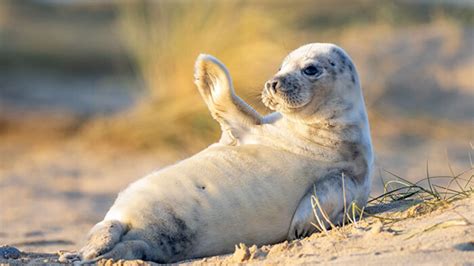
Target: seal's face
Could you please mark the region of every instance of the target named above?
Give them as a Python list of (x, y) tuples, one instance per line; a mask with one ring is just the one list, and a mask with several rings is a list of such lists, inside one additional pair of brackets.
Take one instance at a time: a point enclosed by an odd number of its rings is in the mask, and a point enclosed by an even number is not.
[(350, 59), (342, 49), (332, 44), (315, 43), (303, 46), (290, 53), (286, 58), (279, 70), (272, 79), (266, 82), (262, 95), (263, 103), (271, 109), (285, 113), (291, 113), (302, 112), (311, 114), (317, 111), (317, 107), (323, 103), (332, 99), (336, 98), (344, 92), (342, 87), (351, 87), (358, 86), (358, 81), (357, 74), (353, 65)]

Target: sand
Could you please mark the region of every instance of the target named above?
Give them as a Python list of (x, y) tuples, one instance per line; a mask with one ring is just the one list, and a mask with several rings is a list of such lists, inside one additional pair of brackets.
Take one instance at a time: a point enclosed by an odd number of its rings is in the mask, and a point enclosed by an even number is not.
[[(159, 167), (169, 162), (169, 158), (155, 151), (142, 152), (108, 149), (93, 143), (86, 144), (73, 138), (50, 135), (40, 137), (48, 141), (40, 141), (36, 138), (24, 138), (18, 130), (14, 134), (2, 134), (0, 149), (0, 246), (8, 245), (19, 250), (19, 254), (7, 249), (10, 259), (1, 258), (5, 248), (0, 249), (0, 263), (15, 264), (33, 263), (38, 264), (48, 264), (59, 263), (58, 258), (60, 251), (74, 251), (81, 247), (91, 226), (102, 219), (119, 191), (132, 181)], [(305, 239), (260, 247), (241, 245), (231, 254), (183, 262), (187, 264), (226, 264), (245, 263), (270, 265), (275, 264), (314, 264), (397, 265), (415, 264), (434, 265), (474, 265), (474, 196), (429, 212), (421, 212), (410, 202), (404, 202), (394, 206), (386, 206), (368, 209), (377, 216), (403, 218), (395, 223), (381, 223), (379, 219), (367, 216), (359, 222), (326, 233), (317, 233)], [(141, 261), (118, 261), (123, 264), (153, 264)], [(111, 264), (112, 260), (99, 263)], [(32, 134), (27, 129), (25, 134)]]
[[(236, 246), (236, 251), (232, 254), (225, 255), (184, 262), (185, 265), (220, 265), (246, 263), (257, 265), (293, 265), (298, 264), (351, 265), (473, 265), (474, 259), (474, 197), (471, 197), (440, 208), (432, 212), (409, 217), (414, 211), (413, 202), (408, 201), (392, 206), (388, 210), (378, 213), (372, 210), (372, 214), (383, 217), (401, 218), (403, 220), (393, 223), (383, 223), (377, 218), (370, 217), (358, 221), (357, 225), (352, 224), (324, 233), (316, 233), (307, 238), (278, 244), (259, 247), (242, 244)], [(44, 264), (58, 263), (58, 252), (54, 253), (21, 252), (19, 259), (0, 259), (0, 263), (21, 264), (25, 263)], [(101, 260), (99, 265), (153, 265), (157, 263), (136, 260), (130, 261), (122, 261)]]
[[(404, 220), (391, 224), (383, 224), (376, 218), (363, 219), (356, 225), (352, 224), (326, 233), (317, 233), (305, 239), (257, 248), (244, 246), (237, 248), (233, 255), (209, 258), (194, 262), (191, 264), (212, 263), (229, 263), (248, 262), (258, 264), (276, 264), (287, 265), (291, 264), (360, 265), (464, 265), (474, 262), (474, 196), (427, 214), (419, 215), (413, 218), (405, 218), (414, 208), (405, 209), (403, 205), (391, 210), (377, 214), (386, 217), (400, 217)], [(411, 202), (405, 202), (406, 206), (410, 206)]]

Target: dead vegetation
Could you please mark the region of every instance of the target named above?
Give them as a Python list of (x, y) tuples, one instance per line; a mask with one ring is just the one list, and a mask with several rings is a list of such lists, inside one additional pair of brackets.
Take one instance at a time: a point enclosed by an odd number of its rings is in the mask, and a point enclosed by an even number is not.
[[(14, 9), (15, 1), (0, 2), (0, 34), (8, 37), (0, 48), (0, 57), (7, 63), (0, 78), (0, 184), (4, 189), (0, 196), (3, 204), (0, 237), (2, 243), (41, 243), (45, 245), (18, 246), (23, 252), (18, 260), (7, 263), (57, 264), (56, 250), (80, 248), (81, 236), (106, 212), (118, 191), (141, 175), (200, 149), (218, 138), (218, 127), (209, 115), (192, 82), (193, 61), (200, 52), (215, 54), (230, 68), (238, 94), (262, 112), (266, 112), (258, 99), (262, 84), (276, 69), (287, 52), (304, 43), (320, 41), (337, 43), (349, 52), (358, 68), (368, 108), (377, 161), (385, 171), (374, 178), (374, 191), (382, 187), (382, 192), (370, 199), (369, 206), (363, 209), (349, 203), (344, 226), (333, 225), (333, 230), (323, 230), (324, 217), (319, 217), (321, 232), (303, 240), (262, 247), (239, 245), (234, 256), (208, 258), (189, 263), (227, 264), (240, 262), (294, 264), (382, 264), (388, 261), (403, 264), (450, 262), (454, 264), (473, 261), (473, 169), (458, 171), (466, 160), (455, 157), (446, 174), (435, 174), (446, 170), (444, 154), (427, 164), (419, 163), (440, 149), (453, 148), (456, 154), (464, 154), (472, 136), (472, 100), (474, 90), (473, 17), (472, 7), (415, 4), (410, 1), (344, 1), (344, 9), (338, 1), (324, 1), (316, 5), (309, 1), (291, 12), (286, 2), (262, 1), (257, 6), (247, 1), (208, 1), (197, 4), (183, 1), (121, 1), (114, 9), (112, 19), (103, 24), (93, 24), (105, 18), (85, 19), (66, 15), (66, 20), (77, 21), (79, 26), (55, 21), (53, 14), (73, 11), (73, 6), (58, 12), (41, 11), (45, 18), (32, 16), (37, 1), (19, 4), (20, 9)], [(73, 75), (115, 60), (132, 63), (132, 70), (145, 90), (134, 105), (106, 115), (100, 114), (75, 119), (62, 109), (44, 108), (45, 114), (29, 108), (49, 92), (36, 86), (45, 80), (36, 78), (49, 74), (43, 68), (52, 66), (74, 70)], [(77, 94), (88, 94), (102, 106), (105, 97), (116, 98), (117, 90), (97, 96), (93, 91), (97, 88), (80, 89), (86, 83), (50, 91), (50, 95), (64, 93), (62, 107), (80, 103)], [(10, 85), (21, 87), (29, 83), (36, 96), (22, 103), (26, 112), (12, 112), (4, 103), (5, 98), (22, 99), (23, 93)], [(18, 56), (30, 67), (39, 65), (41, 69), (19, 70), (21, 83), (10, 76), (9, 68), (17, 63)], [(414, 165), (418, 165), (427, 176), (420, 180)], [(119, 33), (120, 41), (110, 38), (109, 33)], [(102, 3), (97, 9), (108, 9), (110, 4)], [(12, 113), (16, 114), (8, 121), (3, 117)], [(118, 264), (148, 263), (122, 261)], [(71, 61), (84, 65), (71, 67)], [(35, 73), (35, 80), (24, 74)], [(30, 40), (21, 34), (34, 36)]]
[[(260, 100), (260, 93), (265, 80), (273, 74), (287, 53), (303, 43), (322, 41), (335, 43), (347, 50), (356, 63), (361, 79), (374, 135), (410, 135), (429, 137), (437, 137), (448, 132), (466, 139), (466, 132), (449, 130), (454, 124), (460, 127), (469, 126), (462, 113), (470, 110), (448, 105), (440, 118), (433, 119), (429, 114), (438, 112), (437, 103), (420, 104), (420, 100), (433, 94), (472, 93), (473, 76), (462, 74), (470, 71), (474, 60), (468, 48), (473, 42), (467, 18), (455, 17), (449, 9), (428, 8), (428, 17), (421, 18), (407, 11), (418, 6), (390, 5), (378, 5), (362, 2), (333, 11), (333, 4), (321, 4), (316, 8), (304, 3), (289, 15), (285, 4), (261, 5), (237, 1), (195, 3), (181, 2), (157, 2), (139, 1), (119, 5), (116, 26), (136, 73), (146, 89), (146, 94), (135, 107), (112, 118), (99, 119), (89, 124), (84, 132), (86, 136), (140, 148), (174, 148), (195, 152), (218, 138), (218, 127), (209, 115), (192, 81), (194, 60), (199, 53), (210, 53), (221, 59), (230, 69), (238, 94), (261, 112), (267, 113)], [(364, 20), (350, 11), (355, 8), (366, 9), (369, 17)], [(316, 23), (310, 19), (325, 16), (327, 20)], [(339, 21), (335, 18), (349, 16), (348, 21)], [(403, 108), (396, 107), (403, 101)]]

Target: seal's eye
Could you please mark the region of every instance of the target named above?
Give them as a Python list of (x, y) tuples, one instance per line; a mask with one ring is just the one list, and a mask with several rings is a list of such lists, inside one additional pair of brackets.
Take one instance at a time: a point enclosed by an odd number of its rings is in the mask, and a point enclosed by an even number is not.
[(319, 76), (321, 74), (321, 70), (315, 66), (311, 65), (307, 67), (302, 70), (302, 71), (305, 75), (312, 76)]

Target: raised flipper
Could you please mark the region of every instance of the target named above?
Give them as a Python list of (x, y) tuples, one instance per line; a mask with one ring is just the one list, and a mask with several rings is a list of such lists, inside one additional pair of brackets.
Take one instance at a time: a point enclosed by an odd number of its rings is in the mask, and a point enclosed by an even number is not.
[(195, 68), (195, 82), (199, 91), (207, 105), (214, 119), (219, 122), (223, 133), (220, 142), (229, 145), (235, 145), (239, 144), (239, 140), (248, 132), (249, 128), (262, 123), (262, 117), (250, 106), (235, 94), (233, 87), (231, 78), (229, 73), (225, 66), (217, 59), (210, 55), (200, 54), (196, 61)]

